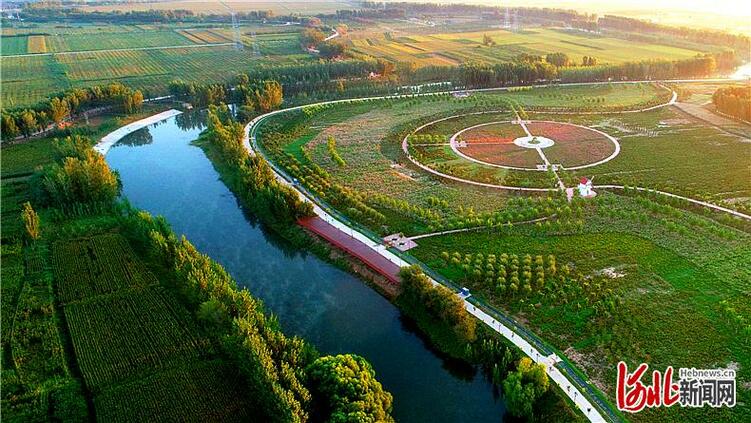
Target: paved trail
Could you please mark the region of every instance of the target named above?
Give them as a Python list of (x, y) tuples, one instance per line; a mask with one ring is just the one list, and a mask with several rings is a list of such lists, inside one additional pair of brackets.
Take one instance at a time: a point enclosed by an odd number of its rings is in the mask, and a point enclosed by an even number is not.
[[(544, 364), (548, 375), (561, 389), (582, 411), (591, 422), (619, 421), (618, 419), (594, 393), (594, 389), (581, 379), (575, 385), (563, 372), (573, 376), (574, 371), (555, 354), (550, 351), (542, 351), (534, 346), (522, 336), (518, 324), (505, 315), (503, 322), (482, 309), (483, 305), (476, 305), (468, 298), (463, 298), (465, 308), (489, 327), (506, 338), (536, 362)], [(381, 243), (354, 229), (333, 216), (319, 205), (318, 200), (310, 195), (290, 178), (286, 173), (266, 158), (274, 170), (279, 181), (295, 189), (303, 200), (313, 204), (315, 214), (322, 220), (340, 231), (343, 237), (350, 237), (349, 243), (359, 242), (358, 249), (366, 247), (390, 261), (400, 268), (412, 265), (398, 256)], [(283, 111), (274, 111), (253, 119), (245, 128), (244, 146), (250, 154), (263, 154), (256, 144), (256, 132), (260, 122)], [(608, 420), (605, 419), (599, 410), (603, 410), (608, 413)], [(436, 279), (429, 278), (434, 285), (441, 284)], [(531, 335), (525, 328), (524, 333)], [(597, 402), (598, 409), (592, 402)]]

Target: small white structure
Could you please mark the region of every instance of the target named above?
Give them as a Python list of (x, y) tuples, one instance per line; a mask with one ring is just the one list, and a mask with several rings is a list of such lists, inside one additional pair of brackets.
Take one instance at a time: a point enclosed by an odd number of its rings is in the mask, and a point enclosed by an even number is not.
[(582, 177), (577, 187), (580, 196), (584, 198), (590, 198), (596, 196), (596, 193), (592, 189), (592, 181), (586, 177)]

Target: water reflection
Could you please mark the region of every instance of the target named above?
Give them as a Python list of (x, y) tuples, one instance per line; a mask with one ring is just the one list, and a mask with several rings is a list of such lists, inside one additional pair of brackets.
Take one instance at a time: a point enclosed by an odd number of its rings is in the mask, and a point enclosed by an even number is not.
[(433, 350), (411, 321), (407, 319), (389, 302), (352, 275), (304, 251), (298, 250), (268, 230), (251, 215), (244, 213), (236, 198), (226, 187), (202, 151), (190, 142), (198, 137), (203, 124), (198, 113), (190, 113), (171, 118), (165, 124), (149, 127), (152, 143), (140, 144), (126, 137), (121, 147), (110, 150), (106, 160), (119, 172), (123, 185), (123, 194), (137, 207), (165, 216), (177, 234), (185, 234), (196, 247), (222, 264), (240, 284), (263, 301), (268, 311), (278, 316), (285, 333), (304, 337), (324, 354), (351, 353), (360, 354), (372, 363), (381, 382), (394, 396), (394, 417), (401, 422), (471, 422), (500, 421), (503, 414), (503, 404), (484, 375), (471, 366), (448, 359)]

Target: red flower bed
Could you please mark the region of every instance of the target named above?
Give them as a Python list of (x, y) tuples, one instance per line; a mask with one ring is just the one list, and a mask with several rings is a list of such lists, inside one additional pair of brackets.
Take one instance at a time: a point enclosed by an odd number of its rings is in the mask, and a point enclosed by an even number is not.
[(468, 144), (475, 143), (494, 143), (505, 144), (512, 143), (514, 139), (525, 136), (526, 134), (520, 125), (509, 123), (501, 123), (483, 126), (469, 130), (461, 134), (458, 138), (459, 141), (463, 141)]
[(542, 160), (536, 150), (520, 147), (513, 144), (490, 144), (472, 145), (470, 144), (466, 147), (460, 148), (461, 152), (470, 157), (489, 163), (517, 167), (534, 168), (539, 164), (543, 164)]

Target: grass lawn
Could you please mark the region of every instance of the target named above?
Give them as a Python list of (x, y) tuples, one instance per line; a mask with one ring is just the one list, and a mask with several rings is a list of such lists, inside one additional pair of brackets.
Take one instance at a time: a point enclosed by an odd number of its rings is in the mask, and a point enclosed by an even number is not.
[[(666, 366), (708, 368), (732, 366), (739, 362), (739, 385), (751, 379), (751, 340), (741, 324), (729, 317), (721, 301), (726, 301), (743, 316), (750, 316), (748, 285), (751, 281), (751, 251), (748, 247), (751, 236), (685, 212), (674, 211), (642, 214), (644, 209), (633, 199), (606, 195), (605, 200), (589, 208), (586, 230), (572, 232), (520, 227), (510, 234), (488, 233), (463, 233), (419, 240), (419, 246), (410, 252), (432, 267), (471, 289), (475, 294), (506, 309), (562, 350), (591, 376), (612, 400), (615, 386), (615, 364), (621, 359), (633, 365), (646, 361), (654, 368), (663, 370)], [(559, 266), (566, 263), (585, 275), (593, 275), (609, 267), (620, 274), (609, 283), (622, 300), (612, 317), (603, 317), (589, 307), (578, 308), (568, 304), (559, 304), (546, 295), (538, 295), (524, 302), (497, 292), (494, 287), (466, 280), (462, 269), (445, 263), (441, 257), (443, 251), (465, 253), (555, 255)], [(697, 411), (674, 408), (667, 411), (651, 411), (634, 417), (634, 421), (699, 421), (703, 420), (744, 421), (749, 417), (748, 411), (736, 406), (733, 410), (725, 409)], [(732, 239), (717, 235), (729, 229)], [(739, 390), (739, 397), (748, 398), (748, 391)]]

